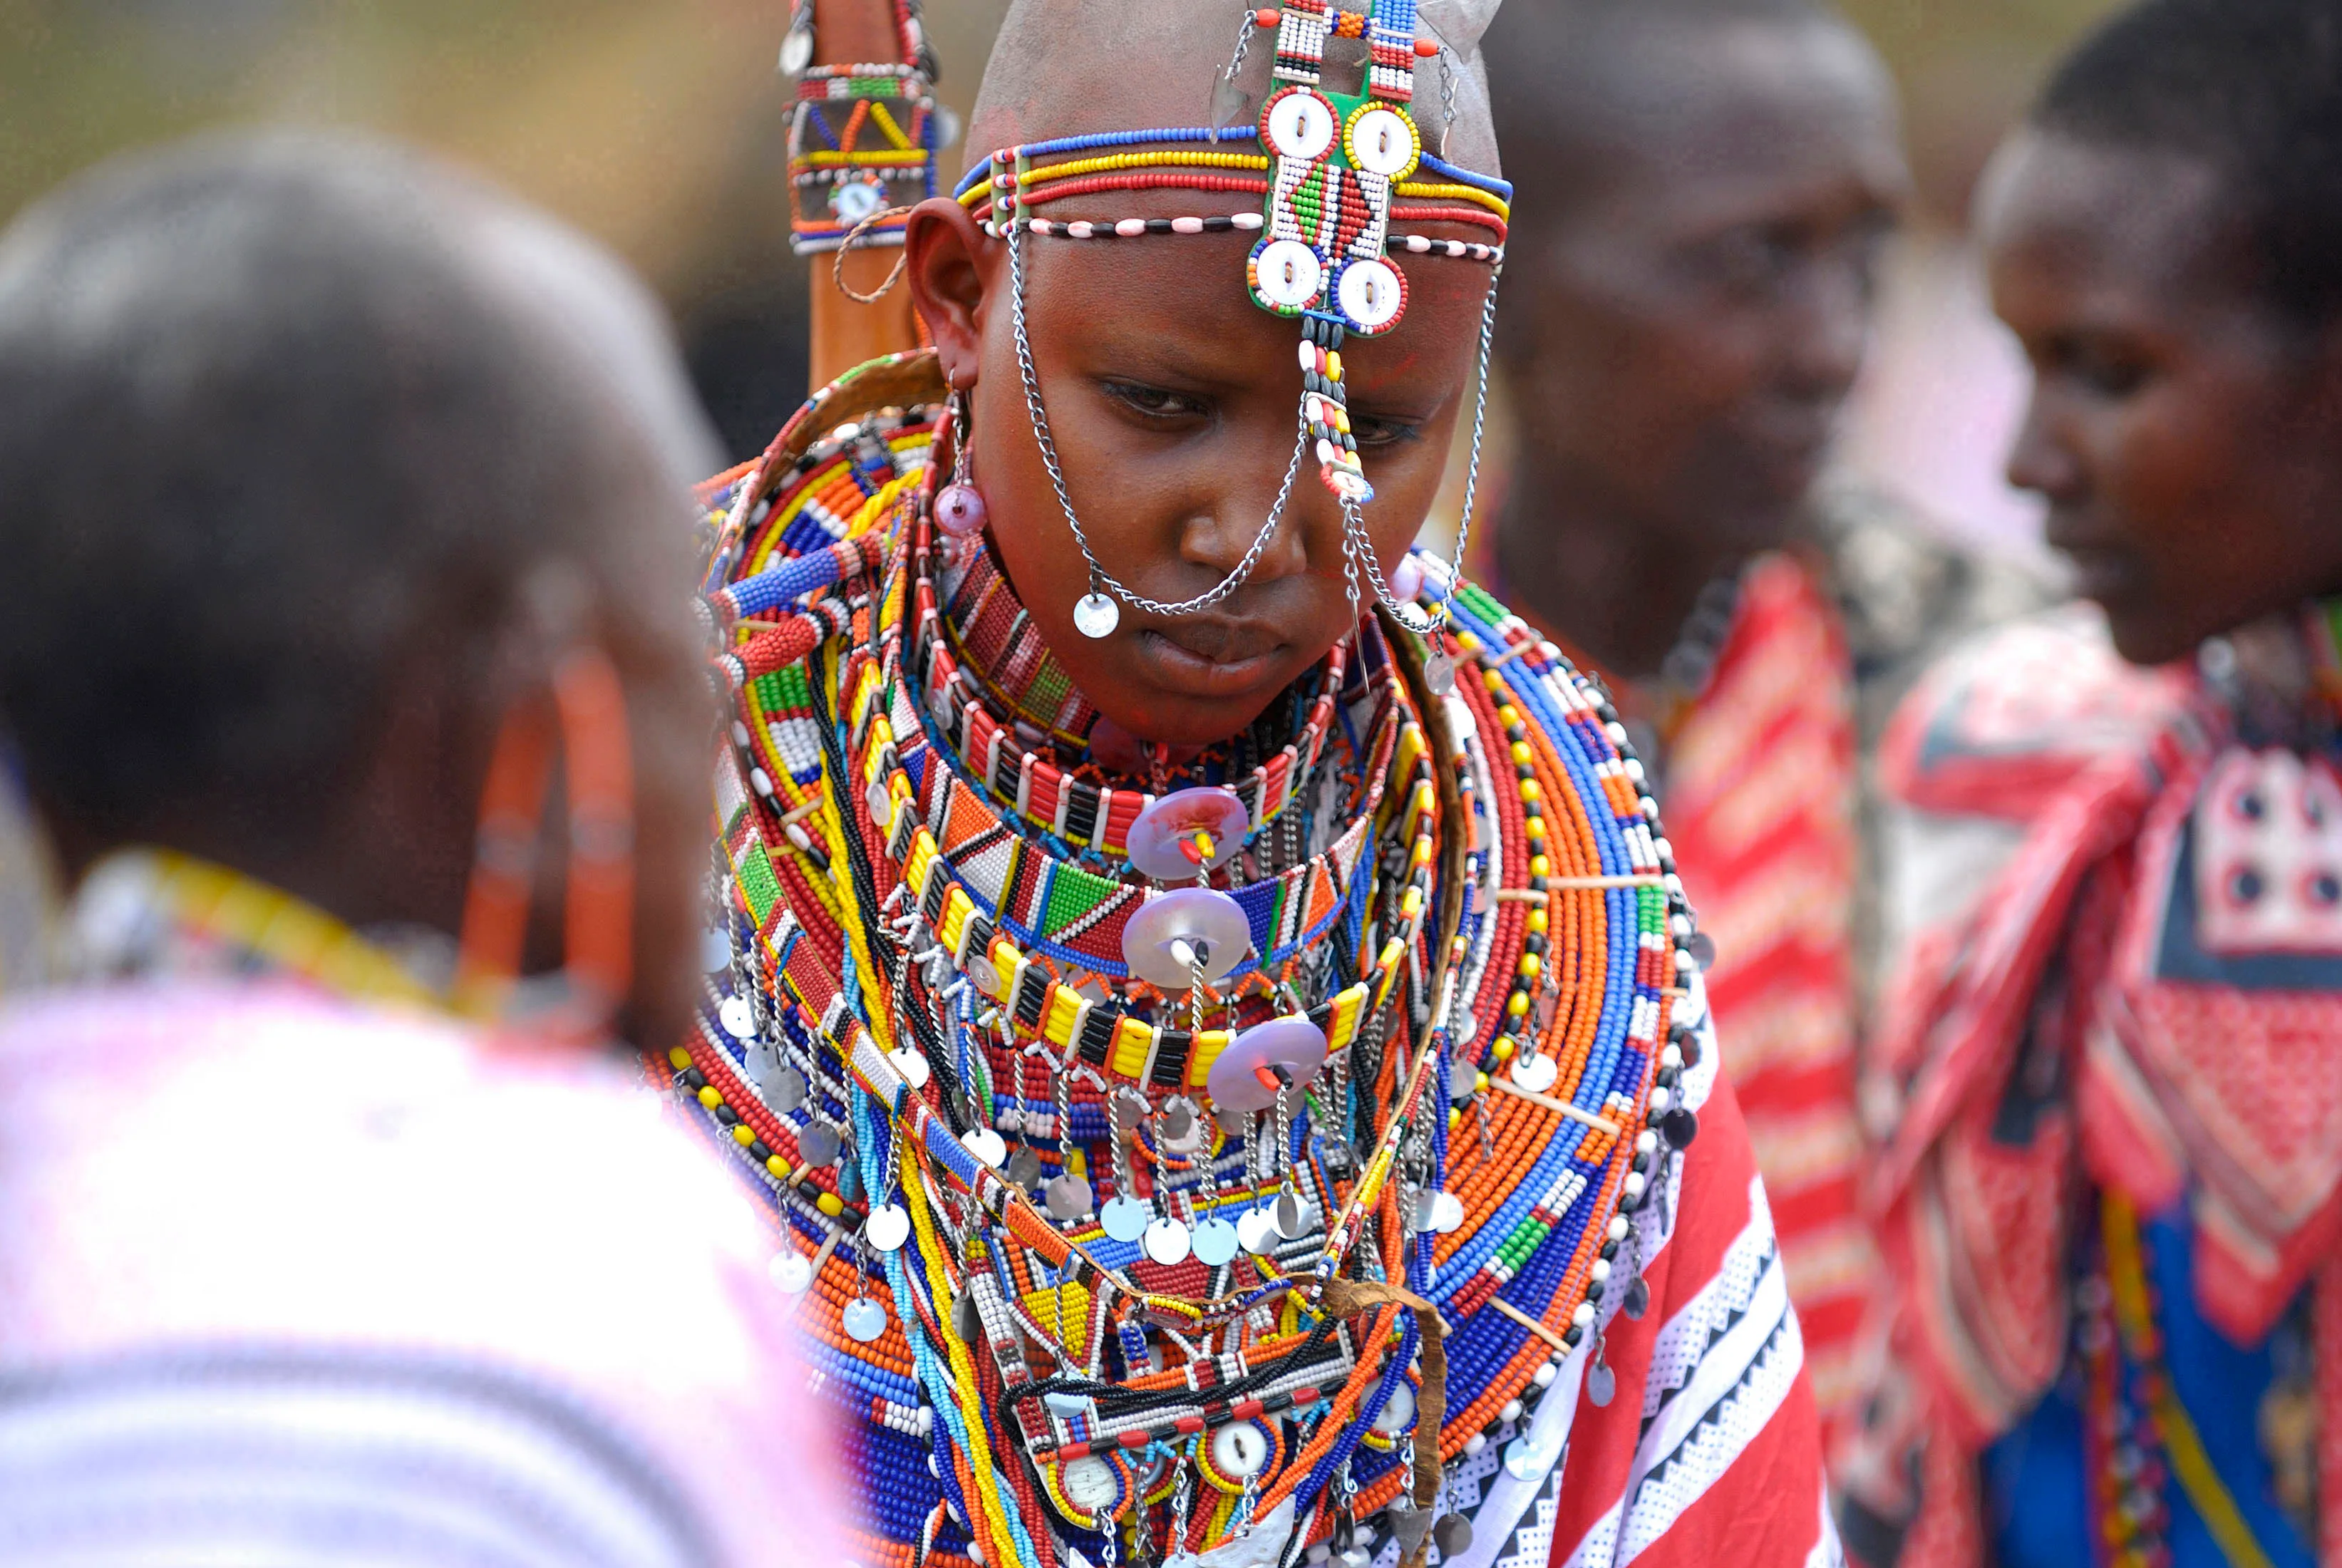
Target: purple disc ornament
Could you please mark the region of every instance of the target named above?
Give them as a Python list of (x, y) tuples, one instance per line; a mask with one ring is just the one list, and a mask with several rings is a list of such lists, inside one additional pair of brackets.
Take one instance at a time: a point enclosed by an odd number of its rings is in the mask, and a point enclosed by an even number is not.
[(1207, 1074), (1207, 1091), (1217, 1108), (1242, 1112), (1259, 1111), (1275, 1104), (1280, 1085), (1300, 1089), (1315, 1079), (1327, 1057), (1328, 1043), (1323, 1030), (1305, 1017), (1288, 1014), (1242, 1031), (1215, 1059)]
[(1165, 881), (1186, 881), (1230, 861), (1241, 849), (1251, 824), (1245, 804), (1232, 791), (1216, 785), (1177, 790), (1156, 799), (1136, 818), (1127, 835), (1127, 852), (1131, 865), (1144, 874)]
[(936, 498), (933, 515), (937, 527), (951, 536), (964, 538), (980, 533), (987, 523), (987, 507), (980, 493), (970, 484), (954, 482), (944, 486)]
[(1186, 991), (1193, 982), (1189, 954), (1200, 961), (1205, 982), (1214, 984), (1236, 969), (1251, 952), (1252, 935), (1248, 916), (1233, 897), (1214, 888), (1183, 887), (1148, 897), (1126, 922), (1123, 935), (1125, 959), (1132, 975), (1169, 991)]

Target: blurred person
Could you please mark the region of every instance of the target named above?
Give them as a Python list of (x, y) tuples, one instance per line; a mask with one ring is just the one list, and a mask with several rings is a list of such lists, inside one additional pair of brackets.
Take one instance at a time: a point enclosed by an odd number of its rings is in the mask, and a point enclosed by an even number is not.
[[(1017, 0), (986, 71), (968, 140), (991, 154), (906, 219), (903, 273), (935, 347), (867, 362), (815, 398), (755, 461), (712, 484), (707, 612), (737, 704), (717, 777), (731, 962), (677, 1056), (676, 1097), (772, 1182), (830, 1384), (852, 1415), (862, 1562), (1006, 1563), (1446, 1563), (1831, 1560), (1817, 1425), (1764, 1194), (1707, 1022), (1687, 909), (1600, 694), (1512, 614), (1411, 545), (1472, 400), (1508, 210), (1476, 48), (1489, 4), (1394, 0), (1347, 9)], [(866, 64), (800, 79), (800, 103), (823, 105)], [(808, 190), (869, 176), (843, 155), (807, 168)]]
[(1919, 656), (1957, 629), (2030, 604), (2019, 577), (1942, 543), (1896, 504), (1847, 483), (1817, 487), (1869, 331), (1876, 269), (1909, 187), (1891, 81), (1864, 36), (1822, 0), (1570, 0), (1506, 9), (1491, 32), (1492, 93), (1502, 139), (1517, 156), (1513, 320), (1497, 339), (1518, 424), (1517, 454), (1482, 560), (1491, 586), (1606, 682), (1666, 809), (1672, 846), (1714, 948), (1710, 990), (1770, 1201), (1826, 1422), (1848, 1413), (1856, 1340), (1877, 1258), (1858, 1213), (1857, 1034), (1877, 844), (1864, 830), (1864, 758)]
[(1944, 661), (1895, 716), (1881, 770), (1913, 830), (1905, 900), (1925, 918), (1879, 1041), (1904, 1104), (1879, 1175), (1899, 1311), (1894, 1347), (1846, 1464), (1847, 1547), (1871, 1564), (2307, 1564), (2342, 1560), (2342, 787), (2335, 766), (2342, 653), (2342, 16), (2327, 0), (2148, 0), (2116, 15), (2066, 60), (1989, 169), (1978, 203), (1994, 303), (2032, 362), (2033, 396), (2007, 469), (2048, 503), (2046, 534), (2096, 606), (1997, 631)]
[[(588, 1048), (614, 1027), (670, 1039), (696, 984), (703, 811), (694, 776), (711, 719), (688, 616), (687, 477), (712, 450), (656, 309), (613, 261), (556, 224), (408, 153), (367, 143), (281, 136), (200, 142), (105, 165), (29, 208), (0, 239), (0, 708), (34, 807), (70, 882), (64, 987), (0, 1011), (0, 1558), (46, 1563), (748, 1564), (826, 1558), (827, 1463), (778, 1334), (783, 1302), (762, 1278), (772, 1243), (723, 1173)], [(567, 798), (565, 980), (523, 988), (535, 817), (557, 753)]]

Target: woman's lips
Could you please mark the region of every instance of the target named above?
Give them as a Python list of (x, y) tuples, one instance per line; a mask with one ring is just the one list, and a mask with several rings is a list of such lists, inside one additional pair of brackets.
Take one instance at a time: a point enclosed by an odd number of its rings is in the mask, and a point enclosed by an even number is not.
[(1215, 698), (1242, 695), (1254, 691), (1273, 676), (1286, 644), (1265, 628), (1212, 624), (1176, 627), (1167, 632), (1150, 627), (1140, 629), (1136, 644), (1143, 659), (1152, 667), (1164, 685), (1191, 696)]

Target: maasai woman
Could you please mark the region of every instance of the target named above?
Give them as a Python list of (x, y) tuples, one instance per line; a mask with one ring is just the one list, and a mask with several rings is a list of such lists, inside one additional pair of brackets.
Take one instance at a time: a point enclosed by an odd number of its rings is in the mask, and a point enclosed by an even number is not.
[[(708, 612), (738, 711), (718, 760), (720, 932), (700, 1029), (670, 1055), (676, 1087), (762, 1179), (786, 1227), (773, 1277), (796, 1294), (824, 1387), (855, 1416), (864, 1563), (1098, 1564), (1607, 1561), (1800, 1563), (1831, 1553), (1799, 1342), (1745, 1134), (1717, 1068), (1672, 854), (1608, 699), (1494, 601), (1408, 551), (1484, 362), (1506, 214), (1466, 7), (1026, 4), (1012, 7), (982, 89), (961, 189), (908, 215), (905, 274), (936, 349), (860, 369), (813, 402), (759, 459), (711, 490)], [(855, 66), (804, 89), (808, 103), (898, 90), (900, 79)]]
[(1888, 780), (1919, 824), (1927, 930), (1886, 1042), (1905, 1076), (1907, 1104), (1882, 1175), (1903, 1308), (1898, 1358), (1918, 1386), (1888, 1388), (1847, 1521), (1848, 1546), (1875, 1563), (2304, 1564), (2342, 1556), (2342, 784), (2336, 774), (2337, 594), (2342, 590), (2342, 21), (2324, 0), (2152, 0), (2117, 17), (2067, 61), (1994, 167), (1981, 208), (1996, 305), (2031, 355), (2037, 388), (2009, 472), (2049, 502), (2047, 534), (2105, 614), (2017, 628), (1948, 663), (1896, 721)]

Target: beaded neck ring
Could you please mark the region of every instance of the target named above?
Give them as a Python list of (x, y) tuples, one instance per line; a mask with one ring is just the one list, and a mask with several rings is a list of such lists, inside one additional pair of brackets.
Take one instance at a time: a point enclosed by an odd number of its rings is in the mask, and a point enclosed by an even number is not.
[(812, 0), (798, 0), (780, 55), (780, 70), (799, 79), (787, 137), (792, 251), (801, 256), (854, 248), (901, 245), (908, 207), (939, 192), (937, 153), (953, 136), (935, 96), (936, 57), (925, 36), (917, 0), (895, 0), (895, 25), (901, 53), (897, 61), (813, 66), (814, 28)]
[[(1274, 87), (1254, 127), (1233, 135), (1216, 125), (1076, 135), (999, 150), (962, 181), (958, 195), (1010, 249), (1014, 329), (1027, 413), (1058, 503), (1090, 571), (1091, 585), (1074, 615), (1085, 635), (1106, 637), (1119, 623), (1118, 603), (1167, 617), (1192, 614), (1224, 599), (1247, 580), (1280, 523), (1306, 452), (1343, 510), (1346, 580), (1354, 604), (1365, 588), (1399, 624), (1421, 636), (1436, 635), (1446, 624), (1444, 599), (1426, 610), (1383, 579), (1360, 510), (1373, 498), (1350, 428), (1341, 354), (1346, 339), (1386, 335), (1405, 316), (1407, 287), (1389, 252), (1473, 258), (1493, 267), (1480, 324), (1471, 460), (1455, 560), (1461, 561), (1475, 507), (1496, 297), (1511, 187), (1455, 167), (1426, 153), (1410, 111), (1416, 59), (1439, 55), (1438, 44), (1416, 35), (1415, 0), (1367, 0), (1365, 11), (1345, 11), (1325, 0), (1291, 0), (1248, 14), (1222, 90), (1234, 81), (1256, 31), (1275, 30)], [(1247, 294), (1260, 308), (1299, 319), (1302, 386), (1295, 448), (1271, 510), (1240, 562), (1213, 588), (1176, 604), (1150, 598), (1127, 586), (1096, 556), (1073, 503), (1052, 436), (1026, 328), (1025, 235), (1094, 239), (1217, 232), (1257, 234), (1245, 267)], [(1054, 221), (1034, 211), (1053, 203), (1106, 192), (1159, 189), (1254, 195), (1264, 202), (1259, 215)], [(1366, 39), (1370, 59), (1358, 94), (1339, 94), (1326, 82), (1325, 52), (1328, 36)], [(1494, 245), (1396, 232), (1398, 222), (1464, 223), (1490, 231)], [(1259, 153), (1218, 150), (1222, 142), (1256, 142)]]

